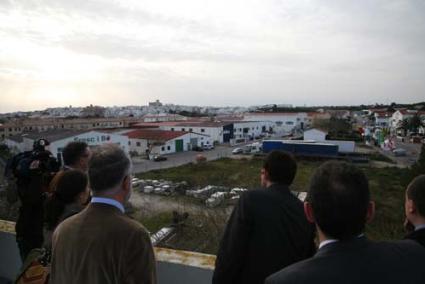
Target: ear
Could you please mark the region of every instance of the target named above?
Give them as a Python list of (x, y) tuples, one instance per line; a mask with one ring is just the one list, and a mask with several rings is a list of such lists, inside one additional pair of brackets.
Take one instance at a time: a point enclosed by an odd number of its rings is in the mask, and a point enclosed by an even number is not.
[(304, 212), (307, 219), (310, 223), (315, 223), (315, 219), (312, 207), (310, 203), (308, 202), (304, 202)]
[(370, 201), (368, 205), (366, 218), (366, 222), (369, 223), (374, 219), (375, 213), (375, 203), (374, 201)]
[(414, 200), (408, 199), (406, 199), (406, 211), (411, 214), (414, 214), (416, 211), (416, 207), (413, 201)]
[(131, 184), (130, 175), (126, 175), (125, 178), (124, 178), (121, 186), (122, 186), (123, 191), (128, 192), (130, 190)]

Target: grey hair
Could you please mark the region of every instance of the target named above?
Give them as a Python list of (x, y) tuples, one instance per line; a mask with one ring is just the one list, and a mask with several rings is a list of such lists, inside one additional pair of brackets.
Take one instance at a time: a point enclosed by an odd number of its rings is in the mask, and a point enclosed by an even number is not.
[(118, 146), (114, 144), (106, 144), (99, 147), (94, 151), (89, 163), (88, 173), (90, 186), (92, 190), (95, 194), (99, 193), (100, 194), (105, 193), (111, 189), (117, 187), (130, 172), (131, 168), (131, 161), (124, 151)]

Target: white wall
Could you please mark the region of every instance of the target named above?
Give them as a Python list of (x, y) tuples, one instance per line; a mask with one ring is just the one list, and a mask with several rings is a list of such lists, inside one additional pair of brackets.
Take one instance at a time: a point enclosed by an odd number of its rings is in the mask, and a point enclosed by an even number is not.
[(7, 145), (10, 151), (15, 154), (21, 152), (25, 151), (24, 143), (22, 142), (17, 142), (13, 140), (11, 140), (6, 137), (4, 141), (4, 144)]
[(166, 130), (183, 131), (188, 131), (192, 130), (192, 132), (201, 134), (209, 136), (211, 138), (213, 142), (216, 141), (219, 143), (223, 143), (223, 127), (214, 127), (194, 126), (162, 126), (164, 125), (160, 126), (160, 129)]
[(168, 141), (163, 145), (154, 146), (152, 149), (151, 154), (169, 154), (174, 153), (176, 152), (175, 141), (178, 140), (183, 140), (183, 151), (187, 151), (191, 150), (191, 139), (196, 137), (197, 141), (197, 146), (201, 147), (203, 145), (211, 145), (213, 144), (213, 140), (209, 137), (204, 135), (200, 135), (195, 133), (188, 133), (179, 137), (172, 139)]
[(146, 150), (148, 149), (147, 142), (147, 140), (143, 139), (137, 139), (129, 138), (129, 150), (132, 152), (136, 152), (140, 155), (142, 155), (146, 154)]
[(266, 121), (270, 122), (274, 132), (278, 135), (285, 135), (291, 133), (295, 129), (300, 129), (302, 124), (304, 125), (304, 128), (308, 127), (310, 123), (307, 113), (283, 113), (253, 114), (248, 113), (244, 115), (244, 121)]
[[(262, 134), (262, 127), (265, 126), (267, 132), (269, 123), (267, 122), (256, 121), (254, 122), (250, 122), (246, 121), (248, 122), (235, 122), (234, 125), (234, 138), (237, 139), (243, 138), (256, 137)], [(244, 128), (248, 128), (248, 132), (244, 134)]]
[(105, 144), (111, 143), (119, 145), (126, 153), (129, 153), (128, 137), (109, 133), (106, 133), (95, 131), (88, 132), (73, 136), (60, 140), (52, 142), (48, 147), (48, 148), (56, 158), (58, 152), (61, 152), (62, 150), (69, 142), (78, 141), (86, 142), (90, 146), (99, 146)]
[(325, 141), (326, 139), (326, 133), (317, 129), (311, 129), (304, 132), (304, 140)]

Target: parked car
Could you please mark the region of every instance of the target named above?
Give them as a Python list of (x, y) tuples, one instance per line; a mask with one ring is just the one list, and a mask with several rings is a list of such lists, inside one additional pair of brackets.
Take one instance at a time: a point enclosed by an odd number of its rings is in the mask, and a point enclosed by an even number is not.
[(406, 156), (407, 152), (405, 149), (401, 148), (397, 148), (393, 150), (394, 157), (395, 156)]
[(232, 150), (232, 154), (242, 154), (243, 153), (243, 149), (241, 148), (236, 148)]
[(210, 150), (214, 149), (214, 146), (212, 145), (206, 144), (202, 146), (203, 150)]
[(203, 148), (198, 146), (193, 146), (192, 149), (192, 151), (202, 152), (203, 150)]
[(160, 155), (155, 155), (153, 159), (155, 161), (163, 161), (167, 160), (167, 157)]

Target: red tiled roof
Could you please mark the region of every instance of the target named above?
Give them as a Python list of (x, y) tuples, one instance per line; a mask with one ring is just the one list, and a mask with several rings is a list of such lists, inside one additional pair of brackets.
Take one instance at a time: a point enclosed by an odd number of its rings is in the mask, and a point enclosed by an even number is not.
[(138, 130), (130, 131), (130, 132), (123, 134), (131, 139), (145, 139), (159, 141), (168, 141), (189, 133), (190, 132), (180, 131), (175, 131), (155, 130), (144, 130), (140, 129)]

